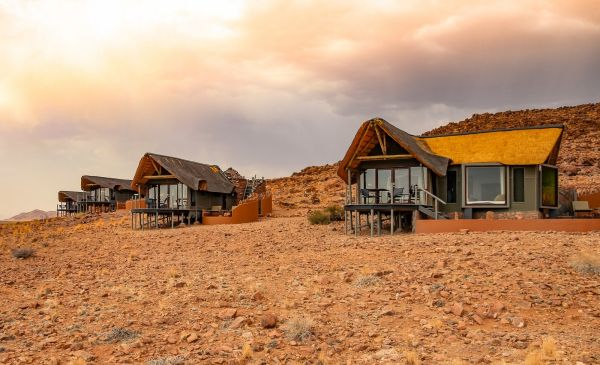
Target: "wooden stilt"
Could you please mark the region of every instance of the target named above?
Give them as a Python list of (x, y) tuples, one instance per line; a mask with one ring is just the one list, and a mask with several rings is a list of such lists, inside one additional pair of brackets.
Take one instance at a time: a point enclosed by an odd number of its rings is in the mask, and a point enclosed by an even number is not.
[(390, 230), (390, 234), (392, 235), (394, 234), (395, 222), (394, 211), (395, 210), (391, 209), (390, 223), (391, 225)]
[(381, 230), (382, 226), (381, 217), (381, 212), (377, 212), (377, 226), (378, 236), (381, 236)]
[(173, 230), (174, 226), (174, 214), (175, 213), (171, 212), (171, 227)]
[(370, 214), (370, 221), (371, 237), (375, 236), (374, 235), (374, 209), (371, 209)]
[(356, 215), (355, 232), (355, 236), (357, 237), (359, 233), (360, 227), (360, 214), (357, 210), (355, 213)]

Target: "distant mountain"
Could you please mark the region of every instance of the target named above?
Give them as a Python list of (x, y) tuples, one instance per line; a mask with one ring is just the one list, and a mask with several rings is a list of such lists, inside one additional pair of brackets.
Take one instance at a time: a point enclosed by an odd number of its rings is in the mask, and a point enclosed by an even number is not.
[(25, 221), (40, 220), (49, 218), (56, 217), (56, 212), (52, 211), (45, 211), (36, 209), (32, 211), (28, 212), (21, 213), (13, 217), (6, 220), (7, 221)]

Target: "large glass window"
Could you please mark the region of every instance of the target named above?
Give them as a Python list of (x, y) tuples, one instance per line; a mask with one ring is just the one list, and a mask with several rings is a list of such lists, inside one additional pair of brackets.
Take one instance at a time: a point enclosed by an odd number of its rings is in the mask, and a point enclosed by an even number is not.
[(176, 184), (163, 184), (150, 186), (148, 192), (148, 202), (151, 207), (168, 208), (184, 208), (188, 207), (188, 187), (180, 182)]
[(466, 188), (467, 204), (498, 205), (506, 205), (506, 199), (505, 172), (505, 166), (466, 166)]
[(558, 172), (557, 168), (548, 166), (541, 166), (541, 205), (545, 207), (558, 207)]
[(525, 169), (521, 167), (514, 167), (513, 170), (513, 202), (525, 202), (525, 180), (524, 173)]

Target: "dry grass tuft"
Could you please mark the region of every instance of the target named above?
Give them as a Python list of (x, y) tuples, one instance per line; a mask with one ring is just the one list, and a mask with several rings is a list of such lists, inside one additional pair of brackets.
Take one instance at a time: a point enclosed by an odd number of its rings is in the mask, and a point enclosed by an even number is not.
[(465, 365), (465, 362), (460, 359), (454, 359), (453, 361), (452, 359), (451, 365)]
[(185, 359), (183, 356), (179, 355), (178, 356), (174, 356), (157, 359), (154, 359), (147, 362), (147, 365), (182, 365), (185, 363)]
[(313, 331), (314, 323), (312, 319), (302, 316), (298, 316), (300, 317), (295, 317), (286, 322), (283, 327), (287, 337), (291, 340), (298, 341), (303, 341), (309, 338), (313, 335)]
[(540, 351), (536, 350), (527, 354), (527, 355), (523, 364), (526, 365), (543, 365), (544, 363), (542, 355)]
[(16, 248), (11, 251), (11, 253), (14, 258), (21, 259), (26, 259), (34, 255), (35, 251), (34, 249), (30, 248)]
[(406, 358), (406, 364), (409, 365), (419, 365), (421, 364), (420, 359), (418, 355), (415, 351), (406, 351), (404, 354)]
[(251, 346), (249, 343), (245, 343), (242, 348), (242, 351), (239, 360), (239, 364), (245, 364), (249, 362), (252, 359), (253, 355), (253, 351)]
[(600, 255), (589, 251), (585, 251), (579, 253), (571, 259), (570, 264), (575, 270), (581, 273), (588, 274), (593, 274), (600, 275)]
[(542, 343), (541, 348), (545, 357), (550, 359), (554, 359), (556, 357), (557, 353), (557, 348), (556, 341), (554, 338), (550, 337), (545, 337), (547, 338), (544, 338)]
[(317, 361), (317, 365), (329, 365), (330, 363), (326, 356), (325, 352), (323, 351), (321, 351), (318, 356)]
[(106, 334), (104, 342), (108, 343), (112, 343), (125, 342), (130, 341), (135, 339), (140, 335), (136, 332), (125, 328), (114, 328), (107, 334)]
[(357, 287), (361, 288), (368, 287), (375, 285), (379, 283), (381, 279), (378, 276), (374, 275), (362, 275), (358, 277), (354, 283), (354, 286)]

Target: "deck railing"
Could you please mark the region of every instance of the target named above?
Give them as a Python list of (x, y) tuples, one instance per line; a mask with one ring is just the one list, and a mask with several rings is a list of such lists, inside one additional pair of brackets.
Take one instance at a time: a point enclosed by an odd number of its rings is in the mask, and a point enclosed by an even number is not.
[(426, 190), (419, 188), (418, 187), (418, 191), (421, 191), (425, 193), (425, 195), (430, 197), (433, 199), (434, 215), (436, 221), (439, 217), (439, 210), (438, 203), (442, 203), (442, 204), (446, 205), (446, 202), (432, 193)]

